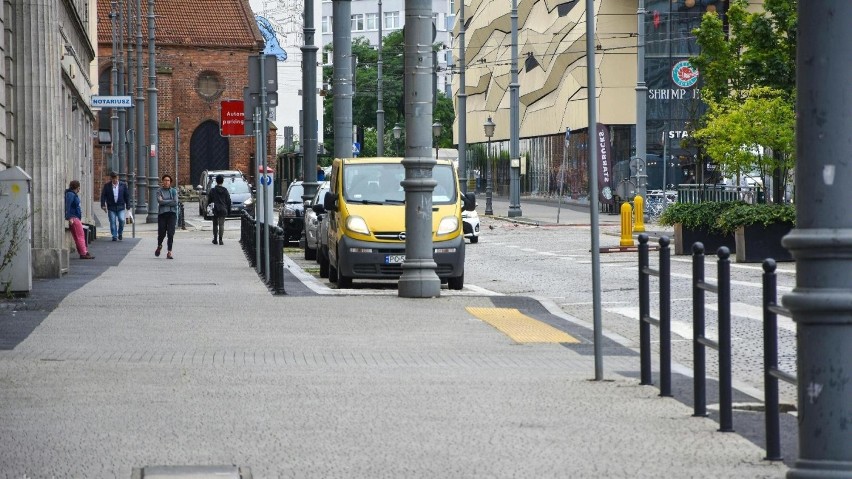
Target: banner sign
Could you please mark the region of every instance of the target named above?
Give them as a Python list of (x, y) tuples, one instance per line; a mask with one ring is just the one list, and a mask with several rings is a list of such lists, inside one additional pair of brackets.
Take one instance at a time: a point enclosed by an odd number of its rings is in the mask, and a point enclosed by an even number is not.
[(241, 100), (222, 100), (221, 105), (220, 130), (221, 136), (245, 136), (244, 119), (244, 102)]
[(110, 108), (114, 107), (121, 108), (128, 108), (132, 107), (132, 101), (131, 96), (91, 96), (91, 104), (92, 108)]
[(596, 123), (597, 140), (595, 144), (598, 149), (598, 186), (599, 202), (608, 204), (612, 204), (612, 195), (604, 195), (604, 189), (611, 190), (611, 183), (612, 165), (610, 136), (608, 128), (600, 123)]

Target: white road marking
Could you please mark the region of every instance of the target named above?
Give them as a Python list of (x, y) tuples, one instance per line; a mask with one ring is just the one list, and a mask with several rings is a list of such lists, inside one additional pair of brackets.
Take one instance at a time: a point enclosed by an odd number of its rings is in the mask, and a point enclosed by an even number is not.
[[(673, 320), (671, 323), (671, 332), (685, 339), (692, 339), (693, 335), (693, 325), (684, 321)], [(605, 311), (615, 313), (638, 321), (640, 319), (639, 314), (638, 306), (628, 306), (624, 307), (605, 308)], [(716, 331), (709, 330), (705, 329), (705, 337), (713, 341), (717, 341), (717, 335)]]
[[(732, 316), (750, 319), (763, 323), (763, 308), (760, 306), (756, 306), (739, 302), (731, 302), (731, 312)], [(777, 318), (778, 327), (795, 333), (797, 329), (795, 322), (790, 318), (778, 315)], [(706, 310), (718, 311), (718, 305), (715, 303), (709, 303), (705, 305)]]

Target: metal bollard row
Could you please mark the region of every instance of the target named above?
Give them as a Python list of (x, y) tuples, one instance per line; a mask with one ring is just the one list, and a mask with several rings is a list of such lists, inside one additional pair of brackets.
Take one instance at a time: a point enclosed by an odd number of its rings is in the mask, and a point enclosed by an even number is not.
[[(719, 378), (720, 432), (733, 432), (732, 420), (733, 414), (731, 339), (730, 290), (730, 250), (726, 247), (720, 247), (717, 252), (717, 285), (704, 282), (704, 245), (698, 242), (693, 245), (693, 341), (694, 363), (694, 416), (703, 417), (707, 415), (706, 400), (706, 363), (705, 348), (709, 347), (717, 350), (719, 359)], [(705, 337), (705, 310), (704, 306), (705, 292), (716, 293), (718, 300), (718, 337), (716, 342)]]
[[(706, 347), (718, 350), (719, 384), (720, 432), (734, 432), (733, 423), (732, 348), (731, 335), (730, 252), (726, 246), (717, 249), (717, 285), (705, 282), (704, 245), (698, 242), (692, 245), (693, 254), (692, 275), (693, 299), (693, 367), (694, 417), (707, 417), (706, 380)], [(649, 238), (645, 233), (638, 236), (640, 339), (640, 385), (651, 385), (651, 325), (660, 327), (660, 396), (671, 396), (670, 263), (668, 237), (660, 238), (660, 268), (656, 270), (649, 267)], [(778, 369), (778, 353), (777, 316), (793, 317), (789, 310), (777, 304), (776, 263), (770, 258), (763, 261), (763, 320), (766, 459), (776, 461), (782, 460), (780, 441), (779, 379), (793, 385), (798, 385), (797, 376)], [(705, 296), (708, 292), (717, 295), (718, 323), (718, 337), (715, 342), (705, 336)], [(650, 276), (658, 276), (660, 280), (660, 318), (656, 319), (650, 316)]]
[(767, 460), (782, 460), (780, 445), (780, 432), (779, 379), (793, 385), (798, 385), (796, 376), (780, 370), (778, 363), (777, 315), (792, 317), (791, 311), (777, 304), (776, 265), (775, 260), (770, 258), (763, 261), (763, 313), (764, 325), (763, 329), (764, 351), (764, 380), (766, 442)]
[[(638, 252), (639, 264), (639, 302), (640, 324), (640, 360), (641, 376), (640, 385), (652, 385), (651, 356), (651, 324), (660, 328), (660, 396), (668, 397), (672, 396), (671, 387), (671, 318), (670, 307), (671, 303), (670, 244), (669, 238), (664, 236), (659, 239), (660, 249), (659, 270), (649, 268), (649, 238), (647, 234), (640, 234), (638, 238), (639, 242)], [(659, 277), (660, 298), (659, 309), (659, 318), (650, 317), (650, 275)]]

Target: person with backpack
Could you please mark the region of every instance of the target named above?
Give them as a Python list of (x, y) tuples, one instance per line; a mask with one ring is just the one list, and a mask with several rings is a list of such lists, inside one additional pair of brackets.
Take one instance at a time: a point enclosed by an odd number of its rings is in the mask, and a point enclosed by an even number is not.
[(215, 177), (216, 186), (211, 189), (208, 194), (208, 204), (213, 206), (213, 244), (223, 245), (224, 222), (232, 206), (231, 198), (228, 189), (223, 186), (224, 176), (220, 174)]

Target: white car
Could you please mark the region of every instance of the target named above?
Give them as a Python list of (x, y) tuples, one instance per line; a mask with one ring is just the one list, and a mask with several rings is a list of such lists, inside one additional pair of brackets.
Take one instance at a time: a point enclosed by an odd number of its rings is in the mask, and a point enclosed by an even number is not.
[(472, 210), (473, 211), (463, 211), (462, 213), (464, 237), (469, 239), (471, 243), (477, 243), (479, 238), (480, 230), (480, 222), (479, 217), (476, 211)]

